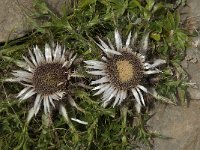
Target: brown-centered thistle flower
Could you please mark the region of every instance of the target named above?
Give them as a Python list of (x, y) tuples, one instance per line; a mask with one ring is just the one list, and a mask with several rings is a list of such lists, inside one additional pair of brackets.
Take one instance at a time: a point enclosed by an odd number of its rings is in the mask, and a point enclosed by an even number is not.
[[(45, 52), (44, 56), (41, 50), (37, 46), (33, 48), (33, 52), (29, 50), (30, 59), (24, 56), (23, 57), (25, 61), (19, 64), (24, 70), (17, 70), (13, 71), (14, 78), (8, 80), (8, 81), (21, 83), (24, 87), (24, 89), (20, 91), (17, 96), (20, 100), (20, 102), (28, 99), (33, 96), (35, 96), (34, 106), (30, 109), (29, 114), (27, 120), (30, 121), (34, 114), (36, 115), (40, 109), (40, 108), (43, 103), (44, 111), (46, 114), (50, 112), (51, 108), (55, 107), (55, 101), (61, 101), (66, 91), (67, 86), (70, 73), (69, 71), (72, 64), (76, 57), (73, 53), (69, 53), (66, 57), (65, 49), (62, 49), (60, 45), (57, 44), (55, 48), (52, 49), (47, 43), (45, 46)], [(66, 118), (67, 114), (66, 115), (66, 110), (62, 103), (59, 103), (59, 108), (62, 115)], [(78, 106), (70, 95), (67, 95), (67, 99), (71, 105), (77, 108)], [(73, 119), (76, 121), (79, 119)]]
[(153, 64), (146, 62), (144, 53), (145, 54), (148, 48), (148, 34), (145, 35), (141, 43), (141, 47), (139, 48), (139, 52), (137, 52), (138, 49), (132, 48), (135, 44), (137, 38), (137, 34), (136, 32), (132, 38), (130, 32), (129, 34), (124, 47), (122, 44), (122, 40), (120, 35), (117, 29), (115, 31), (115, 41), (116, 46), (115, 48), (108, 38), (108, 45), (103, 41), (99, 37), (100, 44), (96, 44), (102, 49), (106, 56), (103, 56), (101, 61), (93, 60), (88, 60), (84, 62), (87, 64), (86, 68), (90, 69), (88, 73), (93, 75), (97, 75), (98, 77), (103, 76), (96, 80), (91, 82), (92, 85), (98, 85), (92, 89), (95, 90), (99, 90), (93, 95), (103, 94), (102, 98), (103, 106), (106, 107), (114, 98), (113, 107), (120, 105), (127, 97), (130, 91), (134, 97), (136, 104), (136, 108), (138, 112), (140, 112), (141, 106), (145, 106), (145, 101), (143, 97), (143, 93), (147, 93), (148, 89), (143, 85), (144, 78), (149, 75), (158, 73), (162, 72), (155, 67), (160, 66), (158, 65), (165, 63), (165, 60), (159, 59), (155, 60)]

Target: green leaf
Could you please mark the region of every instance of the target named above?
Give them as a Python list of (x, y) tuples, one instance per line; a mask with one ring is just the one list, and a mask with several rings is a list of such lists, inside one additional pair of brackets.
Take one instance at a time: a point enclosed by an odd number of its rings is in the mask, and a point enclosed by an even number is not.
[(162, 26), (160, 22), (154, 21), (156, 22), (151, 22), (150, 25), (149, 29), (150, 27), (150, 31), (151, 30), (158, 33), (162, 33)]
[(143, 8), (143, 7), (139, 1), (137, 0), (133, 0), (129, 3), (129, 7), (133, 8), (138, 7), (141, 11)]
[(93, 26), (97, 24), (100, 20), (99, 19), (99, 15), (96, 15), (90, 22), (89, 20), (88, 26), (92, 27)]
[(175, 27), (175, 23), (173, 14), (170, 12), (168, 12), (167, 17), (168, 20), (171, 25), (171, 29), (177, 29)]
[(89, 104), (96, 104), (99, 103), (94, 101), (90, 98), (90, 94), (82, 90), (76, 90), (75, 93), (75, 95), (85, 101)]
[(33, 5), (36, 10), (37, 8), (39, 12), (43, 14), (47, 14), (49, 11), (49, 9), (46, 3), (47, 2), (45, 2), (42, 0), (34, 0)]
[(54, 24), (51, 24), (55, 27), (59, 28), (63, 29), (61, 28), (67, 29), (71, 31), (72, 29), (71, 25), (70, 24), (67, 19), (68, 18), (61, 18), (53, 17), (52, 19), (52, 23)]
[(117, 16), (119, 16), (123, 15), (128, 6), (128, 0), (123, 1), (125, 0), (121, 1), (115, 0), (110, 0), (110, 1), (112, 5), (111, 5), (113, 8), (115, 12), (116, 17)]
[(144, 7), (148, 10), (149, 10), (150, 12), (153, 7), (155, 3), (155, 1), (153, 0), (147, 0), (147, 5)]
[(163, 2), (162, 4), (161, 2), (156, 4), (155, 4), (152, 11), (154, 13), (159, 10), (159, 9), (164, 8)]
[(79, 0), (78, 8), (82, 8), (81, 9), (86, 7), (91, 4), (96, 3), (96, 0), (81, 0), (80, 2)]
[(145, 19), (149, 21), (151, 16), (151, 12), (149, 10), (145, 9), (144, 8), (143, 14)]
[(104, 21), (110, 20), (113, 16), (113, 14), (109, 12), (110, 13), (105, 14), (104, 18), (103, 16)]
[(175, 12), (174, 17), (175, 28), (178, 28), (179, 27), (180, 19), (180, 14), (177, 12)]
[(168, 32), (170, 32), (172, 28), (170, 21), (167, 19), (163, 21), (162, 24), (163, 28)]
[(178, 87), (177, 90), (179, 99), (181, 103), (181, 104), (185, 103), (186, 99), (186, 90), (181, 87)]
[(52, 26), (52, 22), (45, 22), (42, 24), (42, 28), (52, 27), (50, 26)]
[(160, 41), (160, 34), (156, 33), (151, 33), (150, 37), (157, 41)]

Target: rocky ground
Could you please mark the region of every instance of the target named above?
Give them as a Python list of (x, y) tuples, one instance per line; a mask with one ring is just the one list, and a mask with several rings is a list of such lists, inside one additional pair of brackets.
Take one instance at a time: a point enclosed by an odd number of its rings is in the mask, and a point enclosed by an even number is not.
[[(196, 83), (196, 85), (192, 87), (188, 88), (188, 94), (190, 98), (189, 106), (168, 106), (160, 104), (156, 106), (153, 113), (155, 113), (154, 117), (149, 121), (149, 124), (152, 128), (152, 130), (160, 133), (170, 139), (155, 139), (155, 150), (200, 150), (200, 121), (199, 117), (200, 111), (200, 70), (200, 36), (192, 38), (193, 42), (193, 47), (187, 49), (187, 55), (185, 59), (182, 63), (183, 68), (186, 70), (189, 75), (191, 83)], [(200, 0), (188, 0), (187, 3), (188, 6), (180, 10), (183, 20), (187, 18), (188, 20), (188, 26), (191, 31), (192, 32), (200, 27), (200, 10), (199, 8), (200, 4)]]
[[(33, 11), (33, 0), (1, 0), (0, 3), (0, 42), (4, 42), (5, 41), (10, 40), (24, 36), (30, 29), (29, 23), (28, 25), (27, 23), (28, 21), (27, 20)], [(59, 11), (61, 7), (66, 6), (69, 10), (70, 12), (73, 7), (73, 3), (77, 0), (71, 1), (73, 0), (45, 0), (50, 8), (56, 12), (56, 13), (60, 13), (60, 11)]]
[[(157, 105), (153, 113), (156, 113), (149, 122), (152, 130), (156, 132), (160, 133), (164, 136), (171, 139), (155, 139), (155, 150), (200, 150), (200, 120), (199, 116), (200, 112), (200, 91), (199, 86), (200, 88), (200, 36), (193, 38), (194, 44), (193, 48), (189, 48), (187, 52), (187, 56), (182, 65), (188, 73), (190, 77), (191, 82), (196, 82), (196, 88), (189, 88), (188, 92), (190, 96), (190, 102), (189, 106), (167, 106), (161, 104)], [(0, 42), (2, 42), (24, 36), (30, 28), (26, 21), (27, 15), (30, 15), (33, 10), (32, 0), (5, 0), (0, 2)], [(191, 18), (193, 25), (189, 24), (190, 30), (198, 30), (200, 17), (200, 0), (188, 0), (188, 6), (181, 10), (184, 18)], [(46, 0), (50, 6), (57, 12), (64, 2), (69, 6), (70, 0)]]
[(196, 100), (192, 100), (189, 107), (185, 106), (173, 106), (157, 105), (155, 111), (156, 112), (155, 116), (151, 119), (149, 123), (152, 127), (151, 130), (154, 131), (161, 133), (166, 139), (160, 139), (162, 138), (155, 139), (155, 150), (199, 150), (200, 148), (200, 121), (199, 117), (200, 109), (200, 101)]

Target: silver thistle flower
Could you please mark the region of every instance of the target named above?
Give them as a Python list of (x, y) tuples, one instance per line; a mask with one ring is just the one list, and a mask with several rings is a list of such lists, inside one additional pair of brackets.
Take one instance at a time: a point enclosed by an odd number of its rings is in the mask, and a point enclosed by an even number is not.
[[(55, 107), (54, 101), (59, 101), (63, 97), (66, 90), (66, 86), (69, 75), (68, 71), (74, 60), (75, 60), (76, 56), (71, 53), (66, 58), (65, 54), (65, 49), (62, 49), (60, 45), (56, 45), (55, 49), (50, 48), (50, 47), (47, 43), (45, 46), (45, 52), (44, 56), (41, 50), (37, 46), (33, 48), (34, 54), (29, 50), (30, 59), (24, 56), (23, 57), (25, 61), (17, 64), (24, 69), (22, 70), (17, 70), (13, 71), (14, 78), (9, 79), (6, 81), (19, 82), (26, 87), (18, 93), (17, 98), (19, 98), (20, 102), (28, 99), (34, 95), (36, 96), (33, 107), (30, 109), (29, 114), (26, 121), (30, 121), (33, 116), (37, 114), (43, 101), (44, 111), (46, 114), (50, 112), (52, 107)], [(68, 100), (73, 107), (78, 107), (72, 97), (68, 94)], [(66, 111), (63, 105), (60, 102), (60, 110), (61, 114), (65, 117), (66, 115)]]
[(153, 64), (146, 62), (145, 57), (146, 52), (148, 48), (148, 38), (149, 34), (146, 34), (141, 42), (141, 45), (138, 53), (134, 48), (130, 48), (135, 46), (137, 37), (137, 33), (135, 33), (132, 38), (130, 32), (126, 41), (125, 46), (122, 45), (122, 40), (120, 35), (117, 29), (115, 31), (115, 41), (116, 46), (115, 48), (108, 38), (108, 46), (104, 41), (99, 38), (100, 44), (96, 43), (101, 49), (106, 54), (103, 56), (101, 61), (91, 60), (84, 61), (87, 64), (86, 68), (90, 69), (87, 73), (98, 76), (103, 76), (99, 79), (91, 82), (92, 85), (98, 85), (92, 90), (99, 90), (93, 95), (103, 94), (102, 98), (103, 106), (106, 107), (112, 100), (114, 97), (113, 107), (121, 104), (128, 95), (128, 91), (131, 91), (134, 97), (135, 101), (135, 106), (137, 111), (140, 112), (141, 106), (145, 106), (145, 102), (143, 97), (143, 93), (147, 93), (148, 89), (142, 85), (142, 81), (144, 77), (151, 74), (155, 74), (161, 72), (160, 70), (155, 67), (165, 63), (165, 60), (159, 59), (155, 60)]

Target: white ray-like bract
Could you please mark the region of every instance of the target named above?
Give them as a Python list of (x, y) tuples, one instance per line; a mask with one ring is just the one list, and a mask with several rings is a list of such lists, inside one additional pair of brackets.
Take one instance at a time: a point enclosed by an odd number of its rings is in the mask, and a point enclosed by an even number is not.
[(121, 36), (116, 28), (114, 37), (115, 41), (115, 46), (112, 44), (110, 39), (108, 39), (108, 44), (99, 38), (100, 43), (96, 43), (105, 54), (102, 58), (102, 60), (88, 60), (84, 62), (88, 65), (84, 66), (88, 69), (87, 73), (100, 77), (90, 83), (96, 86), (91, 90), (97, 90), (94, 95), (98, 95), (102, 94), (102, 106), (106, 107), (112, 100), (113, 102), (112, 106), (120, 105), (127, 97), (128, 93), (132, 93), (135, 101), (135, 106), (137, 111), (140, 112), (142, 105), (145, 106), (145, 101), (143, 97), (143, 93), (148, 93), (148, 89), (143, 85), (142, 79), (146, 76), (162, 72), (158, 69), (156, 67), (162, 64), (166, 63), (165, 60), (159, 59), (155, 60), (153, 64), (146, 62), (145, 57), (142, 53), (147, 51), (148, 47), (148, 39), (149, 33), (146, 34), (142, 40), (139, 48), (140, 52), (136, 52), (136, 50), (131, 46), (135, 46), (137, 38), (137, 33), (131, 34), (130, 32), (124, 46), (123, 45)]
[[(5, 80), (11, 82), (18, 82), (25, 86), (19, 93), (16, 98), (19, 98), (20, 102), (26, 100), (35, 95), (35, 100), (33, 106), (29, 111), (27, 119), (28, 123), (33, 116), (37, 114), (40, 109), (42, 104), (45, 113), (50, 113), (51, 108), (55, 108), (55, 100), (60, 102), (65, 93), (65, 89), (60, 87), (65, 83), (66, 71), (67, 73), (68, 69), (72, 64), (76, 57), (76, 56), (71, 53), (69, 57), (65, 56), (66, 55), (65, 50), (61, 46), (57, 44), (54, 51), (47, 43), (45, 46), (44, 55), (42, 52), (37, 46), (33, 48), (33, 52), (29, 50), (30, 59), (24, 56), (23, 57), (26, 62), (21, 62), (18, 66), (22, 68), (22, 70), (16, 70), (11, 74), (15, 77)], [(60, 107), (62, 110), (63, 112), (63, 107)]]

